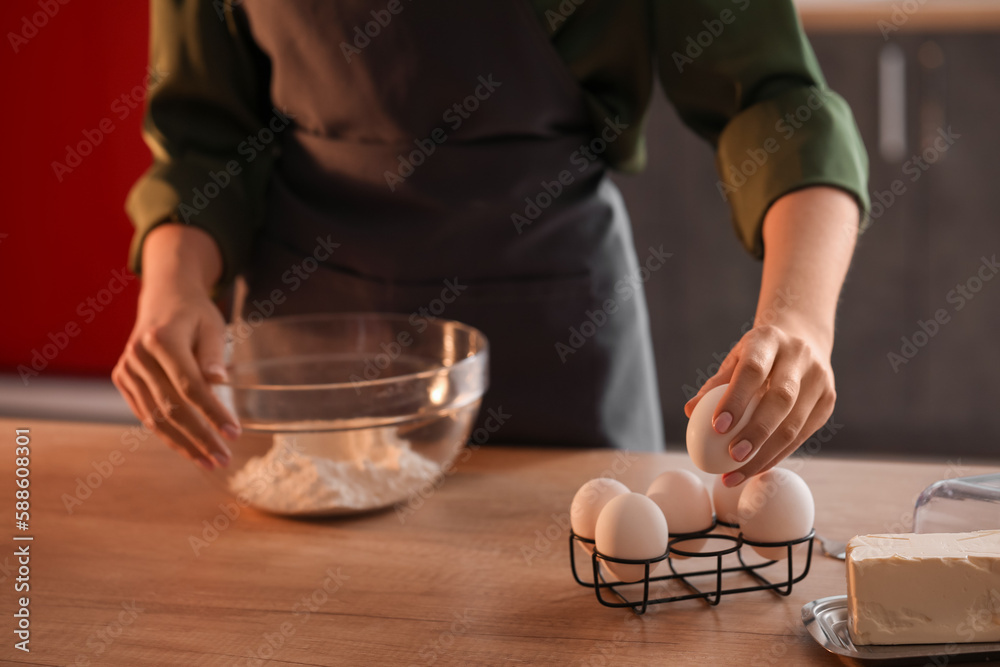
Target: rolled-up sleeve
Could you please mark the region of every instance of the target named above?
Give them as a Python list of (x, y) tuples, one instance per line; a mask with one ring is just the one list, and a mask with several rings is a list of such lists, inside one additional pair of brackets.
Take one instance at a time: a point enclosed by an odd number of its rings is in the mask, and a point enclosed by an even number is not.
[(149, 232), (163, 222), (181, 222), (200, 228), (214, 237), (225, 263), (221, 282), (228, 283), (245, 267), (256, 231), (263, 221), (265, 191), (273, 160), (270, 148), (252, 141), (267, 123), (269, 65), (252, 41), (244, 16), (229, 3), (218, 0), (152, 0), (151, 5), (150, 84), (143, 133), (154, 162), (131, 189), (125, 206), (135, 228), (130, 254), (130, 267), (140, 274), (142, 246)]
[(659, 74), (666, 93), (685, 123), (716, 147), (717, 191), (730, 206), (736, 231), (747, 250), (760, 258), (764, 254), (761, 231), (766, 210), (781, 196), (806, 186), (825, 185), (843, 189), (857, 200), (863, 221), (869, 208), (867, 155), (847, 101), (828, 88), (790, 0), (699, 0), (682, 3), (654, 0), (653, 16)]

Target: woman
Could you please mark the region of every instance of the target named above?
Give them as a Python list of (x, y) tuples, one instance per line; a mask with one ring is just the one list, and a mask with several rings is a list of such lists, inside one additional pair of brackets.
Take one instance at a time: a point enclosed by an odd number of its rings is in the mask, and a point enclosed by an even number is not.
[[(845, 101), (827, 89), (789, 1), (701, 0), (679, 3), (602, 0), (466, 3), (455, 1), (229, 2), (153, 0), (151, 63), (162, 79), (150, 93), (145, 135), (155, 162), (131, 192), (128, 207), (136, 226), (132, 267), (144, 277), (137, 323), (113, 378), (135, 412), (169, 444), (207, 467), (227, 464), (226, 440), (239, 436), (240, 425), (211, 394), (208, 383), (224, 381), (222, 315), (212, 301), (213, 291), (242, 275), (249, 292), (236, 309), (241, 314), (347, 311), (424, 312), (440, 296), (440, 316), (473, 324), (491, 339), (491, 388), (483, 403), (510, 415), (499, 438), (506, 442), (657, 450), (662, 438), (647, 315), (624, 205), (606, 170), (638, 170), (644, 162), (642, 131), (655, 71), (685, 123), (716, 146), (721, 185), (743, 244), (765, 261), (756, 324), (730, 353), (718, 372), (685, 407), (688, 414), (708, 388), (732, 382), (714, 415), (715, 430), (732, 435), (730, 453), (738, 462), (760, 453), (725, 479), (731, 486), (785, 458), (832, 415), (835, 391), (830, 361), (836, 303), (867, 201), (865, 153)], [(747, 427), (730, 433), (755, 393), (762, 399)], [(571, 339), (572, 328), (589, 319), (591, 336)], [(801, 296), (792, 303), (778, 296), (789, 291)]]

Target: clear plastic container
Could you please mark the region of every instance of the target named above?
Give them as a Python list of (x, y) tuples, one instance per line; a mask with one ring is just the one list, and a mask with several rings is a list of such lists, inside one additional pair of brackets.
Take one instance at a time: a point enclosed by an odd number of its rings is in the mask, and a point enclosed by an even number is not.
[(953, 532), (964, 532), (991, 529), (1000, 529), (1000, 472), (983, 475), (949, 479), (936, 482), (925, 489), (917, 500), (914, 515), (914, 531), (918, 533)]

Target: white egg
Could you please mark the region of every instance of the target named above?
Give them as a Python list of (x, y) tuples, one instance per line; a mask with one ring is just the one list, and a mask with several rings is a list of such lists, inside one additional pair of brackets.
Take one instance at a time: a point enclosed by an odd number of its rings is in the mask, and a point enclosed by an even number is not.
[[(808, 485), (794, 472), (781, 468), (772, 469), (751, 478), (745, 483), (738, 504), (739, 523), (745, 538), (756, 542), (778, 542), (789, 541), (804, 537), (812, 530), (815, 516), (814, 500)], [(762, 557), (774, 560), (779, 560), (787, 557), (787, 547), (751, 547)]]
[[(687, 470), (672, 470), (663, 473), (655, 479), (647, 490), (646, 495), (655, 502), (664, 514), (671, 533), (675, 536), (682, 533), (693, 533), (710, 529), (713, 521), (711, 498), (707, 489), (697, 475)], [(692, 552), (701, 551), (705, 544), (706, 540), (690, 540), (676, 544), (677, 549)], [(673, 554), (671, 558), (682, 559), (687, 557)]]
[(729, 444), (738, 433), (747, 425), (759, 401), (759, 397), (753, 397), (739, 422), (725, 434), (720, 434), (715, 431), (712, 421), (717, 406), (729, 385), (725, 384), (714, 388), (705, 394), (695, 407), (687, 425), (686, 436), (687, 451), (694, 464), (701, 470), (714, 474), (721, 474), (733, 471), (740, 467), (753, 458), (753, 453), (743, 462), (734, 461), (729, 452)]
[(732, 524), (739, 524), (738, 506), (739, 498), (746, 484), (742, 484), (735, 487), (728, 487), (723, 484), (721, 475), (715, 477), (713, 485), (712, 493), (713, 504), (717, 520)]
[(616, 480), (608, 478), (595, 478), (582, 485), (575, 495), (571, 503), (570, 516), (571, 528), (578, 536), (593, 540), (595, 536), (595, 528), (599, 514), (609, 500), (619, 495), (629, 493), (629, 489), (622, 483)]
[[(617, 558), (636, 560), (658, 558), (666, 553), (669, 536), (667, 522), (662, 512), (655, 502), (646, 496), (638, 493), (627, 493), (612, 498), (603, 508), (598, 518), (596, 528), (596, 548), (601, 554)], [(645, 566), (640, 564), (625, 564), (602, 561), (606, 568), (622, 582), (635, 582), (645, 577)], [(651, 564), (651, 572), (656, 564)]]

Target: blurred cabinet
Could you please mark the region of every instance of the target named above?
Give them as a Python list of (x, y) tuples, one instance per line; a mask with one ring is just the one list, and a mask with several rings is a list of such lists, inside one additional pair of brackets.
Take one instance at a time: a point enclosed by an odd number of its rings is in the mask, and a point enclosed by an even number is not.
[(1000, 444), (1000, 281), (983, 281), (978, 272), (1000, 249), (1000, 201), (997, 124), (1000, 102), (1000, 33), (905, 33), (886, 41), (880, 34), (825, 33), (812, 36), (813, 45), (831, 86), (845, 96), (854, 109), (870, 155), (873, 213), (883, 212), (862, 236), (842, 300), (835, 360), (840, 399), (839, 415), (847, 427), (857, 423), (857, 443), (869, 450), (885, 451), (998, 455)]
[[(943, 158), (940, 168), (929, 168), (925, 194), (928, 305), (925, 311), (944, 306), (953, 317), (933, 345), (928, 345), (925, 363), (927, 378), (918, 408), (930, 421), (945, 442), (950, 442), (949, 428), (983, 439), (973, 448), (995, 455), (1000, 454), (1000, 263), (1000, 150), (1000, 34), (948, 34), (929, 36), (919, 47), (917, 60), (922, 72), (921, 147), (932, 144), (939, 124), (949, 127), (959, 136)], [(970, 298), (963, 296), (959, 284)]]
[[(1000, 112), (1000, 33), (899, 33), (887, 42), (876, 32), (821, 32), (810, 36), (830, 86), (850, 102), (869, 153), (874, 220), (860, 240), (842, 297), (834, 356), (839, 398), (835, 419), (844, 428), (831, 446), (843, 451), (914, 452), (961, 455), (996, 455), (1000, 448), (1000, 280), (984, 280), (993, 254), (1000, 256), (1000, 170), (997, 164)], [(647, 172), (637, 177), (615, 177), (629, 204), (640, 258), (650, 245), (662, 245), (674, 258), (647, 282), (667, 440), (683, 441), (685, 388), (699, 385), (751, 322), (761, 269), (741, 248), (731, 228), (728, 208), (718, 195), (712, 151), (685, 129), (660, 95), (650, 115), (648, 137), (650, 160)], [(976, 279), (982, 281), (970, 300), (962, 298), (956, 287), (977, 288)]]

